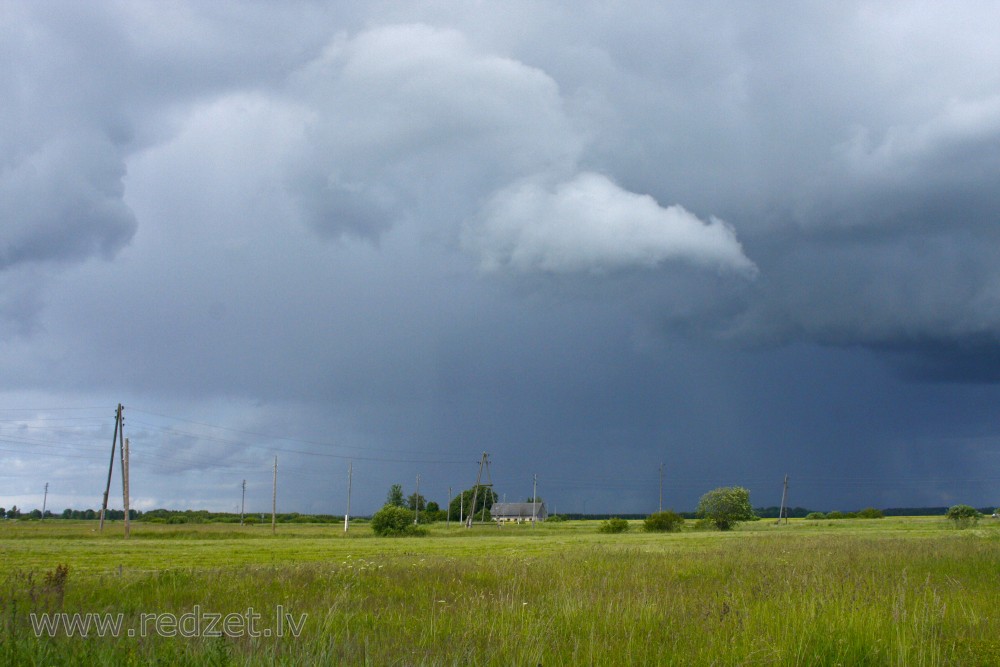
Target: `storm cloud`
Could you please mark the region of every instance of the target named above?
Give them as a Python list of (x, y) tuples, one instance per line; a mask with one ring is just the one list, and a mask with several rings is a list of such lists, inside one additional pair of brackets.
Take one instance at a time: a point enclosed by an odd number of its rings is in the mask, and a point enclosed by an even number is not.
[[(301, 482), (283, 500), (287, 510), (341, 512), (343, 469), (355, 460), (363, 512), (376, 508), (390, 484), (421, 476), (431, 500), (470, 483), (480, 452), (489, 450), (506, 493), (523, 496), (534, 472), (557, 511), (647, 511), (657, 496), (651, 469), (667, 461), (670, 505), (689, 510), (711, 486), (739, 482), (752, 488), (755, 504), (772, 504), (784, 473), (792, 475), (796, 503), (818, 508), (996, 502), (1000, 433), (992, 412), (1000, 387), (1000, 46), (993, 34), (1000, 9), (975, 2), (741, 6), (728, 3), (315, 4), (183, 3), (160, 5), (9, 2), (0, 25), (0, 378), (0, 453), (9, 471), (3, 503), (27, 504), (47, 480), (64, 506), (94, 506), (113, 406), (126, 403), (141, 506), (231, 506), (237, 483), (248, 475), (264, 488), (271, 456)], [(79, 460), (48, 481), (41, 453)], [(54, 426), (76, 414), (82, 421), (72, 431)]]

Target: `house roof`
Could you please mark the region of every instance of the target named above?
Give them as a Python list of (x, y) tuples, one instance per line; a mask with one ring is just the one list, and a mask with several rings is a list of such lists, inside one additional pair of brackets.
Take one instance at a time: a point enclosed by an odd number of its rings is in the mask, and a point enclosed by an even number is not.
[(533, 503), (529, 502), (519, 503), (505, 503), (499, 502), (493, 504), (489, 511), (494, 518), (505, 517), (529, 518), (531, 517), (545, 514), (544, 502)]

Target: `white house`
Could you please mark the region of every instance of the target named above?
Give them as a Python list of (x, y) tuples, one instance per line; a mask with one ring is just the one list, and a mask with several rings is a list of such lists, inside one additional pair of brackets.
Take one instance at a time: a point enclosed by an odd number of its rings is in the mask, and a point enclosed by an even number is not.
[(492, 505), (490, 512), (493, 519), (498, 522), (530, 522), (534, 520), (543, 521), (547, 518), (547, 512), (544, 502), (539, 502), (509, 503), (497, 502)]

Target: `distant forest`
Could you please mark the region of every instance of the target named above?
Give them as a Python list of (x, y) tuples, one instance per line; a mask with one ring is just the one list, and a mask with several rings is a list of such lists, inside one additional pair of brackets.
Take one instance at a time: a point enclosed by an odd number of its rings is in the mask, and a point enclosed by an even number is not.
[[(240, 523), (240, 514), (234, 513), (210, 512), (206, 510), (182, 510), (155, 509), (147, 511), (130, 510), (130, 520), (165, 524)], [(276, 514), (275, 519), (276, 523), (342, 523), (343, 515), (316, 514), (312, 515), (293, 512)], [(905, 507), (878, 510), (883, 516), (945, 516), (948, 507)], [(615, 517), (626, 519), (644, 519), (648, 514), (636, 513), (565, 513), (557, 515), (561, 520), (601, 520)], [(100, 511), (91, 509), (82, 510), (66, 509), (58, 515), (46, 510), (45, 519), (95, 520), (100, 518)], [(0, 519), (42, 520), (42, 512), (36, 509), (23, 513), (15, 506), (9, 509), (0, 507)], [(243, 519), (243, 524), (271, 523), (270, 513), (246, 513)], [(763, 519), (777, 518), (781, 509), (777, 506), (753, 508), (757, 517)], [(786, 513), (789, 518), (804, 518), (818, 511), (801, 507), (787, 508)], [(124, 519), (124, 510), (107, 509), (105, 517), (107, 521), (119, 521)], [(854, 518), (872, 510), (871, 509), (848, 512), (832, 512), (834, 518)], [(698, 518), (695, 512), (679, 512), (686, 519)], [(995, 511), (993, 507), (978, 508), (981, 513), (989, 515)], [(351, 518), (365, 520), (365, 516)]]

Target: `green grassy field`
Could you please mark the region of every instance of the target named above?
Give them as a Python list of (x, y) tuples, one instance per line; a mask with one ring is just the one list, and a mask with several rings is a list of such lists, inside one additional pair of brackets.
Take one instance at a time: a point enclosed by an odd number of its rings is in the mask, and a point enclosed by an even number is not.
[[(764, 519), (727, 533), (688, 530), (678, 534), (645, 534), (636, 521), (631, 532), (617, 536), (597, 533), (598, 522), (569, 522), (530, 526), (458, 528), (436, 524), (426, 537), (378, 538), (360, 524), (346, 536), (338, 526), (283, 525), (275, 536), (264, 526), (133, 524), (131, 540), (123, 541), (120, 523), (96, 532), (96, 522), (0, 522), (0, 654), (6, 664), (151, 664), (594, 665), (635, 664), (1000, 665), (1000, 522), (986, 519), (973, 529), (955, 530), (941, 517), (797, 522), (782, 527)], [(121, 614), (121, 627), (101, 637), (92, 625), (87, 637), (69, 636), (64, 625), (37, 638), (31, 617), (54, 613)], [(231, 615), (226, 633), (221, 620), (208, 632), (212, 614)]]

